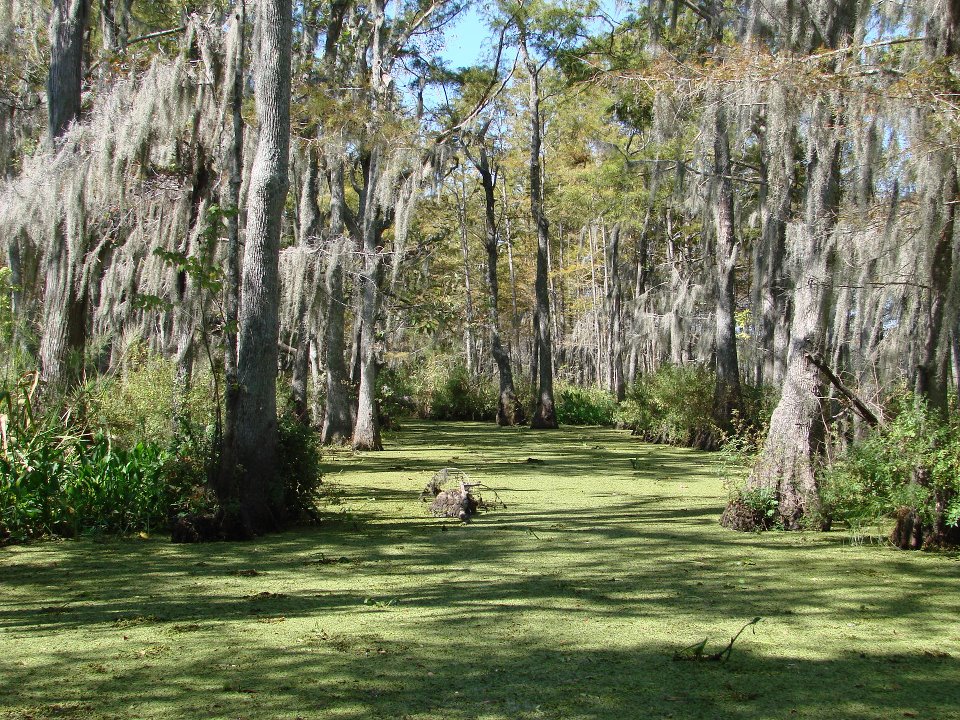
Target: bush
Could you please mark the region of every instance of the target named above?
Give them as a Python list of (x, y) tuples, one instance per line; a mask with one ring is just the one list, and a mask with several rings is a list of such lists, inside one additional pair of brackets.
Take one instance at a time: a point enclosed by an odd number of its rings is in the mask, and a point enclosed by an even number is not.
[(495, 420), (499, 392), (489, 377), (471, 375), (462, 361), (443, 355), (425, 357), (424, 362), (416, 366), (407, 365), (396, 368), (386, 368), (379, 373), (378, 392), (381, 413), (389, 417), (413, 413), (420, 418), (440, 420)]
[(891, 422), (848, 448), (845, 453), (822, 471), (820, 479), (821, 502), (828, 517), (844, 522), (853, 532), (896, 516), (903, 507), (915, 510), (924, 525), (929, 528), (940, 522), (955, 528), (960, 522), (960, 420), (955, 413), (945, 420), (930, 412), (909, 393), (893, 400)]
[[(151, 442), (165, 445), (174, 441), (174, 384), (175, 366), (173, 361), (149, 353), (142, 344), (136, 343), (128, 350), (121, 364), (121, 371), (115, 375), (102, 376), (88, 384), (80, 401), (85, 404), (88, 422), (108, 433), (114, 442), (128, 447), (140, 442)], [(201, 432), (214, 423), (215, 405), (210, 388), (210, 370), (205, 368), (196, 372), (190, 389), (182, 400), (180, 408), (187, 427)]]
[(715, 373), (701, 366), (689, 365), (680, 366), (664, 365), (651, 375), (644, 376), (628, 389), (626, 398), (614, 414), (617, 423), (647, 441), (686, 446), (708, 446), (714, 444), (721, 433), (714, 420), (713, 405), (716, 381)]
[(320, 468), (321, 456), (319, 437), (314, 430), (298, 420), (290, 413), (284, 413), (278, 418), (277, 479), (283, 494), (283, 506), (293, 519), (315, 519), (316, 513), (315, 507), (318, 500), (322, 481), (322, 473)]
[(560, 424), (581, 425), (612, 425), (617, 406), (613, 397), (605, 390), (595, 387), (580, 387), (564, 383), (558, 383), (555, 400), (557, 420)]
[(722, 526), (739, 531), (757, 531), (768, 530), (776, 526), (779, 520), (779, 500), (775, 491), (770, 488), (758, 487), (749, 489), (741, 487), (734, 491), (725, 508), (721, 521)]
[(0, 539), (20, 541), (35, 537), (51, 535), (72, 536), (89, 531), (127, 534), (139, 531), (149, 532), (166, 526), (172, 499), (172, 488), (166, 481), (165, 469), (170, 455), (158, 445), (139, 443), (128, 449), (114, 445), (105, 434), (99, 433), (92, 438), (66, 432), (51, 423), (9, 437), (0, 456)]

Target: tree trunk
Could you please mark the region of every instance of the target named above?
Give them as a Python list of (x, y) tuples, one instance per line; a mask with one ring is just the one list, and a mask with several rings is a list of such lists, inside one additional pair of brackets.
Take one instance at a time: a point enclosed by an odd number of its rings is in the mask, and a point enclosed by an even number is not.
[(241, 0), (235, 9), (228, 47), (230, 53), (226, 76), (229, 94), (228, 103), (231, 113), (231, 123), (228, 127), (229, 154), (227, 159), (228, 181), (224, 188), (221, 202), (226, 213), (227, 234), (224, 255), (224, 376), (225, 381), (224, 400), (224, 412), (219, 473), (217, 478), (216, 489), (221, 506), (226, 507), (235, 499), (236, 485), (235, 481), (236, 465), (234, 458), (239, 392), (239, 381), (237, 364), (240, 293), (240, 200), (243, 170), (243, 120), (242, 115), (245, 57), (244, 41), (246, 21), (245, 2)]
[(104, 48), (110, 52), (117, 54), (125, 52), (129, 36), (129, 19), (132, 0), (100, 0), (101, 30)]
[(473, 333), (473, 329), (475, 321), (473, 308), (468, 238), (466, 182), (465, 178), (461, 178), (461, 187), (458, 193), (458, 220), (460, 235), (464, 277), (465, 311), (464, 341), (466, 353), (466, 365), (468, 373), (472, 377), (475, 373), (475, 343)]
[(291, 0), (259, 0), (257, 11), (258, 39), (254, 67), (256, 92), (255, 97), (259, 134), (249, 185), (239, 324), (238, 376), (240, 389), (235, 440), (235, 460), (241, 469), (238, 479), (239, 521), (244, 533), (254, 534), (276, 528), (283, 517), (282, 490), (276, 487), (276, 454), (277, 432), (276, 392), (279, 324), (279, 244), (284, 205), (288, 187), (288, 168), (290, 112), (291, 32)]
[(344, 175), (342, 158), (338, 157), (331, 161), (330, 180), (331, 203), (330, 212), (331, 234), (331, 251), (326, 274), (326, 287), (329, 300), (325, 331), (326, 347), (326, 404), (321, 439), (323, 444), (344, 443), (352, 437), (353, 422), (350, 397), (350, 389), (344, 355), (345, 349), (345, 299), (343, 289), (343, 257), (351, 240), (344, 233)]
[(784, 262), (786, 255), (786, 226), (790, 211), (794, 167), (794, 123), (785, 89), (776, 83), (771, 89), (767, 112), (767, 131), (764, 137), (766, 156), (766, 180), (761, 208), (761, 241), (764, 252), (762, 269), (765, 283), (762, 292), (761, 330), (760, 343), (764, 351), (762, 378), (766, 382), (780, 388), (785, 377), (787, 348), (789, 340), (790, 303), (784, 270)]
[(833, 232), (837, 219), (839, 202), (841, 123), (835, 113), (831, 99), (824, 97), (816, 101), (809, 131), (805, 222), (793, 230), (789, 239), (798, 258), (799, 273), (795, 283), (793, 324), (787, 362), (787, 374), (780, 400), (773, 414), (761, 456), (748, 481), (748, 486), (768, 489), (777, 499), (780, 517), (786, 529), (798, 528), (805, 516), (815, 516), (819, 508), (818, 491), (815, 474), (817, 459), (822, 450), (827, 410), (822, 404), (823, 393), (819, 370), (808, 358), (808, 354), (823, 354), (830, 303), (833, 259)]
[(89, 0), (54, 0), (49, 26), (51, 53), (47, 87), (48, 139), (51, 147), (56, 147), (60, 139), (80, 115), (84, 37), (89, 17)]
[(619, 401), (624, 400), (626, 391), (624, 375), (623, 349), (622, 310), (622, 293), (619, 263), (619, 251), (621, 227), (618, 223), (612, 228), (609, 250), (609, 254), (606, 264), (609, 274), (608, 297), (609, 319), (609, 336), (608, 345), (610, 349), (609, 356), (608, 389)]
[(726, 109), (721, 102), (716, 111), (714, 149), (716, 194), (715, 221), (717, 247), (716, 252), (716, 362), (717, 380), (714, 405), (717, 420), (722, 430), (731, 430), (734, 413), (742, 411), (742, 399), (735, 324), (735, 268), (738, 250), (734, 228), (734, 202), (730, 160), (729, 135), (726, 118)]
[(601, 330), (601, 310), (598, 294), (596, 268), (596, 251), (595, 226), (591, 223), (588, 229), (590, 252), (589, 258), (590, 264), (592, 313), (595, 349), (594, 354), (594, 362), (595, 382), (597, 387), (601, 387), (603, 383), (604, 368), (603, 357), (603, 346)]
[[(76, 273), (85, 249), (85, 218), (69, 208), (71, 198), (65, 198), (61, 206), (66, 217), (55, 224), (45, 258), (45, 281), (42, 336), (40, 346), (41, 375), (48, 389), (57, 392), (78, 381), (82, 371), (83, 353), (86, 336), (86, 302)], [(89, 16), (89, 0), (54, 0), (49, 25), (51, 53), (47, 86), (48, 142), (51, 149), (56, 149), (71, 123), (78, 119), (80, 113), (84, 36)], [(82, 207), (82, 203), (75, 203), (74, 207)]]
[[(303, 424), (309, 425), (311, 421), (308, 402), (308, 387), (310, 363), (310, 349), (313, 339), (311, 321), (317, 294), (315, 284), (317, 275), (312, 269), (315, 265), (315, 260), (312, 256), (303, 267), (308, 279), (303, 284), (304, 294), (297, 299), (296, 346), (291, 383), (291, 390), (294, 416)], [(317, 199), (318, 193), (318, 160), (315, 148), (309, 142), (306, 148), (306, 158), (300, 196), (298, 226), (299, 243), (304, 250), (309, 252), (317, 247), (319, 240), (321, 217)]]
[(485, 248), (487, 253), (487, 271), (489, 294), (489, 326), (492, 354), (498, 368), (499, 388), (497, 423), (501, 426), (510, 426), (524, 423), (524, 413), (515, 391), (509, 355), (503, 348), (500, 336), (498, 307), (499, 299), (499, 289), (497, 269), (498, 263), (498, 233), (495, 210), (495, 182), (489, 164), (486, 148), (481, 147), (477, 168), (480, 174), (484, 195)]
[(382, 450), (376, 399), (376, 379), (377, 375), (375, 327), (379, 300), (378, 284), (381, 258), (377, 245), (380, 237), (380, 221), (376, 198), (380, 167), (380, 146), (375, 144), (370, 154), (365, 191), (362, 234), (363, 240), (363, 267), (358, 277), (361, 295), (359, 346), (358, 358), (360, 367), (360, 378), (357, 414), (353, 431), (353, 449), (358, 450)]
[(538, 241), (536, 264), (535, 295), (535, 322), (538, 381), (536, 409), (531, 422), (531, 428), (549, 429), (558, 427), (554, 405), (553, 384), (552, 350), (547, 258), (549, 239), (549, 225), (543, 210), (540, 158), (541, 147), (539, 69), (528, 53), (525, 29), (520, 29), (520, 51), (529, 76), (529, 90), (528, 107), (530, 115), (530, 140), (529, 169), (531, 217), (536, 228)]

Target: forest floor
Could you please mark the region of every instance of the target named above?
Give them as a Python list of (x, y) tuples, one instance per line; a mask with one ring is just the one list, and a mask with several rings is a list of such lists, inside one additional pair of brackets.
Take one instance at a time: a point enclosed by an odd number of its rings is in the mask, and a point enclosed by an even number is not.
[[(724, 500), (718, 456), (638, 443), (622, 431), (581, 428), (539, 433), (471, 423), (411, 423), (387, 436), (385, 453), (337, 453), (326, 467), (330, 500), (323, 524), (241, 544), (173, 545), (165, 537), (50, 542), (0, 549), (0, 718), (283, 718), (447, 720), (713, 718), (960, 719), (960, 555), (899, 552), (879, 543), (854, 545), (846, 532), (736, 534), (717, 525)], [(436, 470), (452, 465), (496, 489), (507, 507), (481, 514), (468, 524), (432, 518), (417, 495)], [(673, 660), (675, 652), (707, 638), (706, 653), (719, 651), (743, 625), (758, 615), (763, 620), (740, 635), (728, 662)]]

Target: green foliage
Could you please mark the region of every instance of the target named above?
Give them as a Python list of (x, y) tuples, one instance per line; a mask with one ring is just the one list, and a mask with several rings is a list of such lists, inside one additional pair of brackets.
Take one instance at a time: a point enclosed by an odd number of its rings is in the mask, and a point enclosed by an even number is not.
[(617, 406), (613, 397), (605, 390), (595, 387), (580, 387), (564, 383), (558, 383), (555, 395), (555, 407), (558, 422), (563, 425), (612, 425)]
[(637, 435), (649, 441), (678, 445), (691, 445), (700, 437), (720, 432), (713, 418), (713, 403), (716, 381), (715, 373), (701, 366), (691, 365), (663, 365), (653, 374), (642, 377), (628, 390), (626, 400), (617, 408), (615, 419), (618, 424), (629, 428)]
[(57, 415), (34, 420), (32, 409), (32, 383), (23, 382), (12, 392), (4, 392), (6, 408), (0, 457), (0, 541), (20, 541), (39, 536), (60, 535), (72, 536), (86, 531), (127, 533), (152, 530), (166, 525), (173, 489), (166, 481), (165, 468), (170, 458), (169, 453), (158, 444), (139, 442), (128, 448), (117, 446), (102, 432), (91, 435), (69, 426), (65, 428)]
[(144, 345), (137, 343), (127, 352), (122, 362), (120, 371), (111, 376), (100, 376), (86, 388), (86, 413), (90, 423), (107, 432), (115, 443), (128, 447), (139, 442), (151, 442), (165, 445), (174, 441), (174, 398), (178, 400), (176, 411), (183, 420), (182, 426), (193, 428), (206, 428), (214, 423), (215, 401), (210, 392), (210, 372), (208, 368), (196, 372), (190, 387), (184, 395), (175, 391), (175, 368), (174, 361), (149, 353)]
[(936, 498), (947, 500), (946, 521), (955, 526), (960, 519), (960, 421), (955, 414), (945, 419), (930, 411), (911, 394), (904, 394), (893, 401), (892, 422), (851, 445), (843, 455), (821, 472), (821, 500), (826, 514), (856, 530), (891, 517), (898, 508), (906, 506), (917, 509), (926, 524), (934, 521)]
[(497, 389), (490, 378), (471, 375), (463, 362), (445, 355), (434, 355), (418, 366), (406, 366), (381, 372), (382, 382), (379, 389), (381, 411), (389, 413), (392, 409), (401, 414), (413, 413), (421, 418), (443, 420), (495, 420), (497, 407)]
[(774, 526), (779, 521), (779, 499), (774, 489), (766, 487), (753, 487), (748, 489), (746, 488), (739, 492), (737, 496), (741, 503), (753, 511), (759, 520), (756, 527), (767, 529)]
[(717, 442), (727, 450), (729, 464), (747, 467), (760, 448), (776, 401), (772, 388), (741, 384), (743, 412), (734, 417), (732, 431), (722, 432), (715, 419), (716, 374), (702, 365), (667, 365), (661, 366), (654, 374), (641, 377), (627, 392), (626, 400), (616, 408), (614, 419), (617, 424), (630, 429), (645, 440), (683, 446), (717, 447)]
[(278, 417), (277, 476), (278, 485), (283, 494), (283, 506), (294, 519), (314, 516), (322, 481), (322, 473), (320, 468), (321, 452), (318, 434), (311, 428), (297, 419), (290, 413), (283, 413)]

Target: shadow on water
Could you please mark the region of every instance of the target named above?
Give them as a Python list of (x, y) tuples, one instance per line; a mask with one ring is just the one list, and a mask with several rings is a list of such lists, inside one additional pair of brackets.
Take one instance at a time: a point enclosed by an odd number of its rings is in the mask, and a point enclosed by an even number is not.
[[(0, 717), (504, 718), (879, 718), (960, 718), (959, 585), (956, 558), (909, 555), (875, 548), (849, 548), (838, 535), (741, 535), (720, 530), (716, 522), (723, 503), (707, 455), (637, 444), (614, 431), (572, 428), (553, 434), (493, 430), (474, 424), (415, 424), (399, 435), (385, 453), (343, 458), (339, 504), (329, 507), (323, 524), (242, 544), (172, 545), (156, 540), (50, 543), (7, 551), (0, 561)], [(453, 458), (478, 475), (486, 467), (508, 505), (464, 525), (430, 518), (416, 498), (421, 480)], [(674, 661), (673, 652), (708, 635), (714, 650), (754, 615), (765, 619), (741, 637), (728, 663)], [(656, 482), (637, 474), (630, 458), (639, 458)]]

